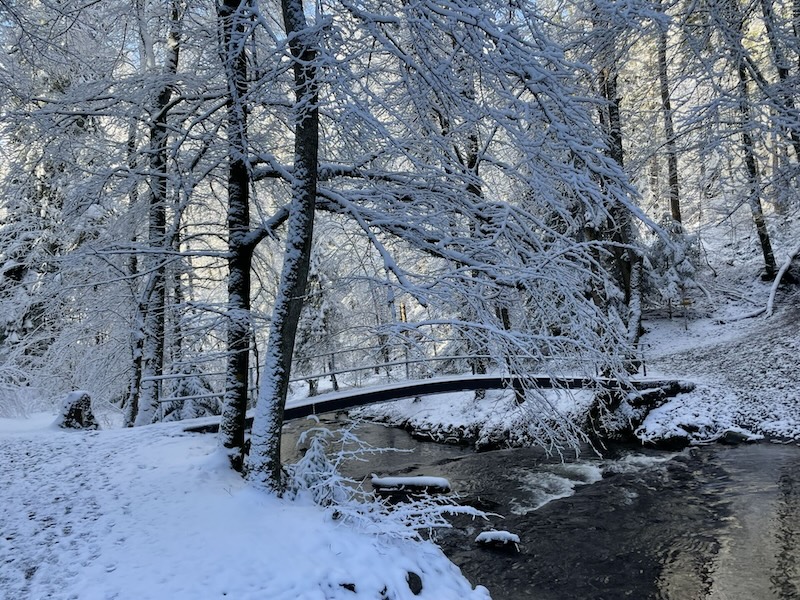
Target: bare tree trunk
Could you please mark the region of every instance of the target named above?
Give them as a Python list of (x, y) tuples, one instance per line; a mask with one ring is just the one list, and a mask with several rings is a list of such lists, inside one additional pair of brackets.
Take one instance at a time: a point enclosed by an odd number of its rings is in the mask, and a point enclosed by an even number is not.
[(295, 106), (294, 178), (292, 184), (292, 203), (289, 217), (286, 248), (278, 292), (275, 303), (266, 351), (263, 377), (252, 434), (252, 443), (247, 465), (249, 480), (277, 492), (282, 490), (280, 445), (285, 405), (297, 327), (303, 304), (309, 270), (317, 189), (319, 132), (318, 91), (315, 42), (306, 22), (302, 0), (282, 0), (282, 10), (286, 34), (294, 61)]
[[(779, 101), (790, 116), (795, 114), (795, 106), (793, 96), (793, 85), (790, 79), (790, 69), (788, 60), (783, 51), (778, 36), (773, 4), (775, 0), (761, 0), (762, 17), (766, 33), (769, 40), (773, 60), (777, 73), (780, 86)], [(788, 133), (795, 155), (796, 160), (800, 162), (800, 136), (797, 122), (790, 122)], [(787, 128), (781, 128), (785, 136)]]
[(737, 77), (737, 84), (736, 88), (740, 121), (742, 148), (748, 182), (748, 203), (750, 207), (763, 254), (765, 266), (765, 278), (771, 279), (775, 276), (777, 269), (769, 235), (764, 218), (761, 200), (761, 185), (753, 139), (750, 132), (750, 127), (754, 122), (751, 111), (748, 89), (748, 74), (746, 62), (746, 51), (743, 44), (743, 18), (735, 0), (722, 0), (720, 7), (720, 14), (717, 15), (719, 27), (728, 47)]
[[(144, 300), (145, 311), (143, 325), (142, 364), (137, 414), (134, 421), (137, 426), (152, 423), (158, 417), (159, 395), (164, 362), (166, 295), (166, 267), (165, 256), (159, 255), (155, 250), (167, 248), (167, 193), (168, 189), (167, 158), (169, 104), (173, 94), (173, 85), (168, 81), (159, 91), (151, 111), (150, 140), (149, 214), (148, 241), (151, 251), (150, 258), (146, 261), (149, 281), (147, 287), (149, 293)], [(185, 6), (181, 0), (173, 0), (170, 17), (171, 26), (167, 41), (167, 50), (163, 70), (165, 77), (170, 81), (176, 75), (179, 57), (182, 18)]]
[(796, 64), (797, 72), (800, 73), (800, 0), (792, 0), (792, 31), (794, 35), (794, 42), (795, 46), (794, 49), (797, 55)]
[(747, 88), (747, 74), (744, 66), (740, 64), (738, 68), (738, 88), (740, 102), (739, 107), (741, 119), (741, 135), (748, 181), (748, 203), (750, 207), (759, 239), (765, 264), (765, 278), (772, 279), (776, 275), (777, 267), (769, 234), (765, 222), (761, 200), (761, 186), (755, 154), (754, 144), (749, 129), (751, 121), (750, 109)]
[[(611, 238), (614, 243), (613, 251), (619, 278), (628, 311), (628, 341), (634, 346), (638, 340), (641, 329), (641, 289), (640, 280), (643, 272), (639, 263), (643, 260), (634, 247), (634, 235), (630, 214), (625, 206), (616, 205), (609, 208), (613, 227)], [(623, 138), (620, 111), (621, 99), (618, 92), (618, 72), (615, 37), (612, 29), (598, 15), (594, 24), (601, 32), (601, 46), (598, 52), (598, 88), (604, 103), (600, 111), (600, 124), (605, 134), (609, 157), (622, 167), (624, 162)]]
[(231, 465), (238, 470), (242, 469), (244, 457), (246, 414), (248, 397), (249, 355), (252, 339), (250, 314), (251, 296), (251, 270), (253, 247), (248, 238), (250, 228), (249, 197), (249, 176), (246, 159), (248, 150), (246, 109), (244, 99), (247, 92), (247, 59), (244, 40), (248, 30), (245, 10), (250, 0), (226, 0), (219, 8), (219, 17), (223, 34), (223, 54), (229, 90), (228, 103), (228, 151), (229, 155), (228, 186), (228, 281), (226, 386), (220, 436), (221, 445), (230, 451)]
[(659, 28), (657, 44), (657, 55), (662, 114), (665, 136), (665, 146), (667, 158), (667, 163), (670, 213), (673, 221), (682, 224), (677, 154), (669, 85), (667, 55), (668, 30), (666, 26)]
[[(131, 350), (132, 368), (129, 381), (127, 398), (124, 403), (124, 427), (133, 427), (138, 411), (142, 366), (143, 344), (143, 313), (141, 305), (138, 301), (136, 304), (131, 334)], [(127, 144), (128, 164), (130, 172), (135, 173), (137, 166), (136, 150), (137, 146), (137, 128), (135, 120), (130, 126)], [(131, 253), (127, 264), (128, 272), (131, 282), (131, 294), (134, 299), (137, 295), (136, 286), (136, 279), (139, 269), (138, 261), (136, 253)], [(136, 181), (129, 192), (129, 209), (132, 213), (138, 206), (139, 195)], [(134, 233), (131, 238), (132, 243), (136, 243), (136, 234)]]

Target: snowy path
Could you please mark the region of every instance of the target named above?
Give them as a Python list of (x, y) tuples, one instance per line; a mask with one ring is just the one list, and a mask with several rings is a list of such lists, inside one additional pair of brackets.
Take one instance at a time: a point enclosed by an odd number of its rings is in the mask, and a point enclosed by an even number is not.
[[(0, 552), (5, 566), (0, 574), (0, 588), (7, 590), (19, 590), (20, 594), (35, 597), (55, 596), (59, 590), (70, 585), (70, 581), (78, 576), (80, 567), (87, 567), (98, 561), (101, 553), (100, 536), (113, 535), (115, 522), (101, 511), (99, 499), (109, 497), (119, 502), (121, 489), (104, 474), (99, 477), (86, 478), (85, 464), (80, 458), (90, 455), (91, 437), (56, 434), (57, 438), (48, 444), (37, 446), (37, 440), (5, 440), (0, 443), (0, 451), (5, 467), (0, 474), (0, 489), (15, 490), (14, 496), (0, 506), (0, 521), (3, 525)], [(126, 538), (118, 537), (115, 541), (122, 544)], [(116, 565), (109, 563), (104, 568), (113, 569)]]
[[(657, 337), (645, 338), (651, 347), (660, 350), (648, 358), (648, 368), (664, 376), (683, 377), (703, 384), (691, 395), (693, 406), (687, 407), (700, 417), (701, 426), (704, 415), (732, 425), (737, 424), (763, 434), (790, 437), (800, 437), (800, 307), (795, 304), (785, 308), (768, 320), (761, 317), (723, 324), (707, 321), (688, 322), (688, 331), (679, 319), (671, 323), (661, 323), (655, 332)], [(675, 409), (677, 415), (681, 400), (667, 404), (665, 410)], [(674, 347), (676, 340), (682, 347)]]
[[(159, 437), (163, 456), (141, 451), (144, 436), (127, 431), (107, 432), (68, 432), (48, 430), (25, 435), (19, 434), (0, 440), (0, 452), (3, 468), (0, 472), (0, 532), (0, 590), (5, 590), (8, 598), (83, 598), (82, 589), (94, 580), (105, 580), (125, 562), (125, 570), (134, 567), (143, 529), (139, 524), (153, 517), (145, 512), (176, 491), (167, 477), (145, 477), (146, 472), (155, 469), (160, 458), (167, 459), (169, 443)], [(112, 589), (110, 594), (96, 597), (115, 597)]]
[[(94, 432), (53, 430), (46, 422), (29, 423), (28, 431), (20, 431), (17, 423), (0, 420), (0, 600), (164, 600), (198, 600), (224, 598), (239, 600), (350, 600), (379, 598), (384, 588), (389, 599), (417, 598), (485, 600), (489, 596), (483, 588), (474, 590), (434, 544), (384, 538), (354, 531), (310, 504), (284, 502), (250, 488), (226, 466), (214, 436), (185, 434), (179, 424)], [(420, 575), (424, 585), (421, 596), (413, 596), (405, 580), (410, 571)]]

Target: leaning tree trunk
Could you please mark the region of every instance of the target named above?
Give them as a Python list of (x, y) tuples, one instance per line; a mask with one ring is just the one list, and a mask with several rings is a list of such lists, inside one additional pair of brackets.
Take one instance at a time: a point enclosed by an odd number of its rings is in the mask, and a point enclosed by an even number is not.
[(241, 471), (244, 458), (246, 415), (248, 396), (249, 354), (252, 341), (250, 310), (251, 269), (253, 246), (248, 240), (250, 225), (249, 200), (249, 177), (246, 160), (248, 148), (245, 98), (247, 91), (247, 59), (244, 40), (248, 29), (244, 10), (250, 0), (225, 0), (218, 11), (224, 38), (222, 52), (229, 90), (227, 107), (229, 156), (228, 183), (228, 268), (227, 349), (226, 386), (219, 441), (230, 453), (231, 465)]
[(282, 487), (280, 445), (285, 405), (296, 333), (308, 279), (317, 188), (319, 131), (318, 90), (316, 63), (317, 52), (304, 15), (302, 0), (282, 0), (282, 10), (285, 28), (292, 56), (295, 85), (295, 111), (294, 176), (292, 183), (292, 198), (282, 272), (274, 308), (266, 352), (262, 381), (253, 428), (251, 448), (247, 464), (249, 480), (279, 493)]

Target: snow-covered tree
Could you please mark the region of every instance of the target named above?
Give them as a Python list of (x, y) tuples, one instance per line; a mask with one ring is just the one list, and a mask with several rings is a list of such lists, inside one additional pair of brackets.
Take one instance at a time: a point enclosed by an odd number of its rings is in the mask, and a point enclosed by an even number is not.
[[(599, 223), (633, 209), (632, 193), (617, 162), (609, 155), (593, 119), (600, 104), (578, 88), (575, 70), (580, 71), (544, 33), (531, 6), (509, 13), (501, 7), (448, 2), (393, 6), (375, 2), (362, 5), (331, 3), (299, 19), (299, 2), (291, 5), (289, 33), (296, 78), (295, 163), (281, 168), (271, 162), (255, 173), (257, 178), (288, 176), (294, 187), (282, 283), (275, 305), (248, 465), (251, 479), (280, 489), (280, 427), (290, 365), (285, 352), (293, 346), (295, 313), (305, 293), (306, 249), (311, 233), (311, 196), (318, 195), (317, 209), (352, 218), (380, 254), (395, 286), (424, 306), (435, 306), (437, 316), (425, 323), (408, 323), (407, 329), (440, 322), (484, 338), (482, 344), (501, 356), (516, 357), (511, 369), (544, 363), (551, 357), (583, 359), (588, 372), (622, 372), (626, 335), (586, 292), (593, 288), (607, 293), (614, 287), (604, 263), (596, 259), (610, 250), (606, 239), (586, 240), (582, 235), (588, 223)], [(416, 271), (412, 262), (395, 260), (393, 251), (401, 247), (427, 259), (425, 272)], [(474, 92), (465, 91), (463, 73), (450, 65), (478, 67)], [(317, 111), (322, 133), (319, 144), (301, 127), (312, 123)], [(568, 315), (559, 328), (553, 315)], [(308, 58), (298, 65), (297, 58), (305, 51)]]
[(651, 291), (651, 296), (657, 296), (660, 300), (668, 303), (669, 307), (679, 306), (687, 299), (690, 292), (697, 288), (696, 273), (699, 260), (698, 236), (687, 233), (680, 223), (674, 220), (671, 214), (666, 214), (661, 223), (663, 233), (667, 232), (668, 236), (661, 235), (655, 236), (655, 240), (648, 250), (648, 287)]

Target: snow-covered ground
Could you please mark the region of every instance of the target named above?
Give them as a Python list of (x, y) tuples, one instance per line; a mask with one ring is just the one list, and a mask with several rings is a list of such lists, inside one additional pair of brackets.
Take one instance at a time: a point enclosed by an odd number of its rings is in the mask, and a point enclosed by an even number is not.
[[(705, 281), (705, 293), (695, 289), (690, 307), (676, 309), (670, 317), (664, 309), (645, 313), (644, 326), (647, 331), (641, 341), (647, 377), (684, 380), (696, 383), (695, 391), (677, 396), (651, 412), (636, 433), (642, 441), (657, 442), (678, 437), (699, 443), (717, 439), (728, 432), (737, 433), (741, 439), (755, 439), (761, 436), (800, 440), (800, 290), (795, 286), (783, 286), (778, 293), (775, 314), (768, 318), (762, 314), (750, 316), (767, 305), (771, 284), (760, 281), (757, 268), (741, 267)], [(526, 410), (557, 412), (577, 422), (582, 422), (592, 399), (589, 393), (547, 392), (543, 396), (547, 404), (532, 402), (517, 406), (510, 391), (488, 391), (484, 400), (476, 401), (473, 393), (446, 394), (361, 407), (354, 414), (422, 432), (439, 441), (471, 440), (478, 445), (491, 444), (525, 445), (548, 436), (546, 426), (525, 414)], [(733, 273), (745, 273), (736, 280)]]
[[(474, 589), (434, 544), (361, 531), (308, 502), (280, 500), (250, 488), (227, 465), (217, 449), (215, 435), (186, 434), (178, 423), (132, 429), (106, 428), (99, 431), (66, 431), (53, 428), (54, 414), (0, 421), (0, 600), (78, 599), (309, 599), (381, 599), (426, 598), (440, 600), (490, 597), (485, 588)], [(663, 311), (646, 313), (642, 343), (648, 375), (690, 380), (698, 384), (693, 392), (680, 395), (649, 414), (637, 433), (645, 441), (681, 436), (697, 442), (712, 440), (728, 430), (800, 440), (800, 291), (794, 286), (779, 292), (774, 317), (746, 317), (766, 304), (770, 286), (758, 280), (758, 268), (739, 267), (702, 281), (708, 294), (694, 291), (692, 305), (667, 317)], [(512, 393), (490, 391), (479, 401), (470, 392), (404, 400), (359, 409), (360, 414), (421, 430), (442, 441), (467, 437), (482, 443), (524, 443), (548, 436), (547, 423), (532, 426), (525, 409), (564, 414), (579, 422), (593, 399), (588, 393), (547, 393), (539, 403), (516, 404)], [(423, 590), (416, 596), (408, 585), (419, 577)]]
[[(796, 288), (782, 291), (776, 313), (770, 319), (763, 316), (741, 318), (764, 306), (769, 292), (769, 285), (753, 283), (755, 291), (744, 300), (738, 299), (701, 313), (693, 312), (689, 318), (659, 319), (646, 324), (650, 331), (643, 338), (648, 365), (653, 374), (688, 379), (699, 384), (693, 392), (681, 395), (651, 413), (639, 433), (644, 439), (687, 434), (694, 440), (712, 439), (727, 429), (741, 428), (760, 435), (800, 440), (800, 294)], [(760, 308), (751, 297), (762, 301)]]
[[(332, 518), (330, 513), (303, 501), (286, 502), (248, 487), (239, 476), (230, 470), (217, 450), (215, 436), (184, 433), (178, 424), (94, 431), (68, 431), (52, 428), (53, 415), (36, 415), (24, 420), (0, 419), (0, 598), (13, 600), (68, 599), (84, 600), (211, 599), (257, 600), (420, 598), (435, 600), (489, 598), (485, 588), (474, 589), (433, 543), (368, 534)], [(421, 578), (422, 592), (414, 596), (406, 580), (412, 572)]]

